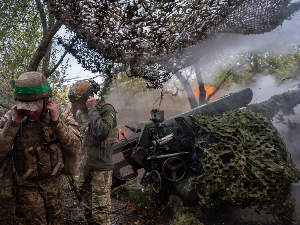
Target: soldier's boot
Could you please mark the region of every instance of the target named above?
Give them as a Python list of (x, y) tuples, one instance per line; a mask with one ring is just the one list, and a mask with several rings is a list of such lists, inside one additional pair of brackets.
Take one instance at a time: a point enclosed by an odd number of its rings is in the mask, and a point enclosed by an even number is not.
[(94, 208), (93, 212), (93, 216), (95, 224), (96, 225), (111, 225), (111, 223), (108, 212), (109, 208), (107, 207), (96, 207), (98, 208)]

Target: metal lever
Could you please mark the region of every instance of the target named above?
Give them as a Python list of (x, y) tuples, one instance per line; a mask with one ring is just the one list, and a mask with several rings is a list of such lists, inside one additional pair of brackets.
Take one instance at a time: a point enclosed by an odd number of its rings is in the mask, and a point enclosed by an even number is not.
[(124, 132), (122, 131), (124, 130), (120, 130), (121, 135), (124, 137), (125, 141), (129, 144), (129, 143), (126, 137), (125, 136)]

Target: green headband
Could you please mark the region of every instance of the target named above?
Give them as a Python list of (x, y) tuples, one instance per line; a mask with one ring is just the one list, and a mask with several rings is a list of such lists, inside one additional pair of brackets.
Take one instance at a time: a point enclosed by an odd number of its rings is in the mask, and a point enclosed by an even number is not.
[(49, 83), (45, 83), (45, 84), (41, 86), (29, 87), (16, 87), (15, 85), (14, 89), (14, 93), (17, 94), (36, 94), (45, 92), (49, 90), (50, 88), (50, 87)]

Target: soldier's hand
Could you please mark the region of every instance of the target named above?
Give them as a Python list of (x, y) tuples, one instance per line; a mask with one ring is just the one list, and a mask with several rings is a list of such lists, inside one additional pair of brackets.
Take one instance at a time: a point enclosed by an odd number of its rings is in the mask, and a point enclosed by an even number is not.
[(77, 105), (77, 103), (71, 102), (71, 110), (72, 112), (76, 112), (78, 108)]
[(24, 118), (24, 113), (21, 113), (23, 112), (17, 110), (17, 105), (16, 105), (11, 108), (12, 118), (13, 121), (20, 123), (23, 118)]
[(57, 121), (59, 117), (59, 105), (58, 105), (51, 101), (49, 101), (45, 103), (47, 103), (47, 104), (45, 108), (46, 111), (49, 110), (50, 116), (51, 121)]
[(89, 96), (86, 102), (86, 105), (88, 109), (95, 107), (97, 103), (96, 99), (92, 96), (94, 95), (89, 95)]

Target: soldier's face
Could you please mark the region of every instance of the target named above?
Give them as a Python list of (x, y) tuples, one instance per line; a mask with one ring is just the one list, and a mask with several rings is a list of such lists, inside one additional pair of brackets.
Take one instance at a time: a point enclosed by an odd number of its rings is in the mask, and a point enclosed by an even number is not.
[(72, 102), (71, 105), (72, 103), (72, 107), (74, 107), (76, 109), (86, 109), (87, 108), (86, 105), (86, 100), (84, 99), (80, 99), (80, 100)]
[(41, 104), (38, 109), (39, 110), (34, 111), (26, 110), (24, 110), (25, 115), (30, 119), (33, 120), (37, 120), (40, 116), (42, 112), (43, 108), (43, 102), (41, 102)]

